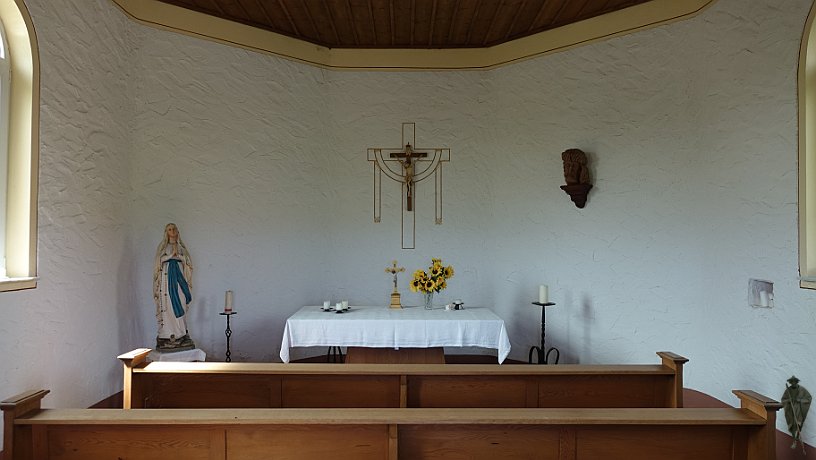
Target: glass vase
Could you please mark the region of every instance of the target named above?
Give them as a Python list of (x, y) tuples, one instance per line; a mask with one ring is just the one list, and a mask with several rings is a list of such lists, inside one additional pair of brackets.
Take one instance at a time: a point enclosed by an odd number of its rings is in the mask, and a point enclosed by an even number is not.
[(429, 310), (433, 309), (433, 303), (432, 305), (434, 292), (432, 290), (431, 292), (427, 292), (423, 293), (424, 299), (424, 309)]

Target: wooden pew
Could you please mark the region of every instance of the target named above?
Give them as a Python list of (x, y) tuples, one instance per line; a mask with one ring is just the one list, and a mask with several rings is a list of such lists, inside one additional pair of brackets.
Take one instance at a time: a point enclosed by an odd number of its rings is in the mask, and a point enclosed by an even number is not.
[(635, 408), (658, 407), (674, 408), (683, 406), (683, 387), (682, 368), (687, 359), (670, 352), (657, 352), (663, 362), (652, 365), (573, 365), (539, 366), (534, 365), (364, 364), (187, 363), (145, 362), (149, 349), (139, 349), (119, 356), (124, 365), (124, 408), (258, 408), (407, 407), (503, 407), (538, 407)]
[(103, 409), (40, 409), (40, 401), (47, 390), (20, 395), (0, 403), (5, 419), (4, 447), (8, 460), (84, 460), (107, 459), (149, 460), (161, 459), (188, 460), (239, 460), (269, 458), (355, 460), (414, 460), (448, 458), (491, 460), (501, 458), (559, 460), (684, 460), (775, 460), (775, 416), (780, 404), (750, 391), (734, 391), (741, 401), (741, 409), (642, 408), (638, 409), (434, 408), (318, 409)]

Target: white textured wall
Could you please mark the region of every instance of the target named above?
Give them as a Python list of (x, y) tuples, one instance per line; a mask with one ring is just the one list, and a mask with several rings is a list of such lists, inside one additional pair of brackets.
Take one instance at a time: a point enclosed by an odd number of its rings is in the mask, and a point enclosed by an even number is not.
[(121, 389), (121, 373), (115, 358), (118, 351), (142, 340), (131, 306), (130, 265), (131, 256), (127, 238), (129, 184), (126, 165), (131, 152), (128, 133), (134, 105), (128, 87), (131, 22), (105, 0), (27, 0), (39, 42), (41, 66), (39, 229), (39, 282), (36, 290), (0, 293), (0, 377), (1, 399), (29, 390), (43, 388), (53, 390), (43, 403), (48, 407), (86, 407)]
[[(3, 325), (1, 342), (15, 360), (0, 367), (11, 388), (52, 387), (56, 404), (77, 405), (105, 396), (114, 385), (93, 382), (82, 391), (75, 379), (118, 378), (113, 355), (136, 346), (152, 346), (156, 331), (150, 287), (153, 254), (165, 222), (176, 221), (196, 265), (191, 331), (196, 343), (216, 359), (223, 353), (223, 318), (218, 315), (226, 288), (235, 290), (234, 356), (241, 360), (276, 360), (284, 319), (302, 305), (330, 298), (370, 304), (386, 301), (390, 283), (382, 269), (395, 257), (411, 271), (440, 256), (458, 269), (442, 301), (461, 296), (468, 304), (491, 305), (508, 323), (515, 359), (526, 359), (527, 348), (538, 340), (539, 311), (529, 305), (540, 283), (548, 283), (557, 306), (548, 312), (548, 336), (570, 363), (655, 362), (654, 351), (671, 350), (689, 357), (686, 385), (735, 404), (731, 388), (750, 388), (778, 399), (791, 373), (815, 390), (813, 292), (797, 288), (796, 129), (796, 64), (808, 0), (722, 0), (695, 18), (488, 72), (402, 73), (330, 72), (129, 23), (105, 2), (81, 3), (93, 21), (55, 20), (59, 13), (74, 13), (68, 1), (45, 11), (42, 0), (31, 3), (43, 50), (43, 149), (40, 252), (41, 287), (37, 291), (0, 296), (0, 302), (21, 305)], [(383, 223), (371, 223), (372, 168), (365, 160), (365, 147), (398, 145), (402, 121), (416, 121), (418, 146), (450, 146), (453, 160), (444, 170), (444, 226), (434, 226), (430, 183), (420, 183), (416, 251), (399, 250), (398, 185), (384, 180)], [(574, 146), (590, 153), (595, 185), (586, 208), (579, 211), (558, 187), (563, 181), (560, 152)], [(776, 309), (749, 308), (746, 286), (750, 277), (775, 281)], [(19, 369), (18, 358), (41, 359), (43, 349), (52, 350), (54, 366)], [(85, 351), (74, 362), (58, 361), (50, 344)], [(85, 68), (64, 56), (100, 56)], [(402, 277), (404, 301), (419, 302)], [(98, 332), (88, 333), (90, 318), (99, 323)], [(816, 430), (808, 426), (807, 441), (816, 442)], [(105, 43), (82, 43), (96, 33)], [(75, 363), (91, 369), (76, 376)]]
[(308, 299), (313, 303), (323, 296), (319, 289), (325, 284), (322, 262), (327, 248), (326, 203), (330, 191), (324, 158), (327, 154), (325, 115), (320, 88), (322, 73), (317, 69), (173, 34), (148, 29), (142, 30), (135, 58), (137, 65), (132, 182), (134, 190), (131, 200), (136, 270), (132, 285), (146, 330), (144, 346), (155, 345), (155, 311), (151, 291), (154, 255), (166, 222), (175, 221), (192, 256), (194, 271), (193, 301), (188, 324), (193, 340), (213, 358), (223, 359), (224, 318), (216, 314), (223, 309), (225, 290), (234, 289), (236, 310), (234, 343), (235, 359), (275, 360), (284, 317)]
[[(690, 358), (685, 384), (734, 404), (731, 388), (750, 388), (780, 399), (786, 379), (795, 373), (811, 390), (816, 389), (814, 292), (798, 288), (797, 257), (797, 172), (796, 73), (800, 39), (809, 1), (770, 2), (722, 0), (694, 19), (584, 47), (493, 72), (497, 122), (491, 131), (513, 151), (505, 161), (494, 161), (497, 247), (494, 291), (498, 305), (519, 305), (530, 296), (528, 287), (542, 277), (548, 281), (557, 307), (548, 312), (549, 336), (573, 362), (649, 361), (656, 350), (672, 350)], [(558, 152), (573, 145), (591, 153), (595, 183), (585, 210), (572, 208), (556, 185), (562, 180)], [(766, 279), (775, 282), (776, 308), (769, 310), (748, 307), (748, 278)], [(536, 317), (531, 313), (508, 314), (517, 339), (534, 340), (536, 331), (522, 326)], [(811, 424), (807, 431), (812, 444), (816, 431)]]

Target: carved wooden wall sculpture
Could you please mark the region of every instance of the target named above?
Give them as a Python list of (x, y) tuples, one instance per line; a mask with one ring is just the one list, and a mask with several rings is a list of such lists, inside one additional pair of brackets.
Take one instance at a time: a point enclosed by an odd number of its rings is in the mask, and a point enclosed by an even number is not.
[(562, 153), (562, 156), (566, 185), (559, 187), (567, 193), (578, 208), (584, 208), (589, 191), (592, 187), (590, 180), (587, 157), (585, 153), (579, 149), (568, 149)]

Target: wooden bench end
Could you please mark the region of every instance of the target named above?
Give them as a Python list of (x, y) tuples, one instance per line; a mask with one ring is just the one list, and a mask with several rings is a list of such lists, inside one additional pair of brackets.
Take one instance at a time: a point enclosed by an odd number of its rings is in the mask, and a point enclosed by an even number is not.
[(743, 407), (753, 406), (760, 407), (768, 411), (776, 411), (782, 408), (782, 403), (751, 390), (733, 390), (732, 392), (739, 398)]
[(122, 354), (117, 357), (127, 367), (133, 367), (137, 366), (145, 361), (148, 355), (152, 350), (149, 348), (139, 348), (126, 353)]
[(683, 364), (689, 361), (689, 359), (679, 355), (672, 352), (666, 351), (660, 351), (656, 354), (665, 360), (671, 361), (679, 364)]
[(12, 410), (25, 405), (42, 400), (51, 390), (33, 390), (13, 396), (2, 401), (0, 401), (0, 407), (3, 411)]

